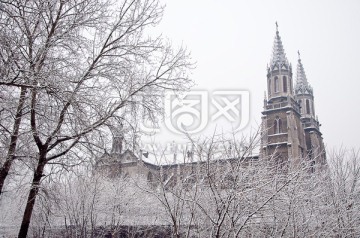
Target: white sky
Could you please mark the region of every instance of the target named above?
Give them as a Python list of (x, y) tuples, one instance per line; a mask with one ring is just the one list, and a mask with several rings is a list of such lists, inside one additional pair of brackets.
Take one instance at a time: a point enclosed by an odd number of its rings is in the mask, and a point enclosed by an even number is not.
[(163, 0), (166, 5), (165, 14), (161, 23), (155, 30), (172, 40), (174, 46), (184, 44), (192, 54), (192, 58), (197, 62), (197, 67), (193, 72), (192, 77), (197, 85), (197, 89), (215, 90), (222, 89), (245, 89), (250, 91), (251, 114), (248, 128), (255, 127), (260, 124), (264, 92), (266, 88), (266, 66), (270, 60), (275, 32), (275, 21), (279, 23), (279, 30), (287, 57), (293, 66), (293, 79), (295, 84), (296, 78), (297, 50), (300, 50), (302, 60), (308, 80), (314, 90), (316, 115), (318, 115), (325, 143), (329, 149), (343, 145), (347, 147), (355, 147), (359, 148), (357, 135), (360, 131), (358, 123), (360, 112), (359, 106), (360, 100), (359, 88), (360, 84), (360, 1), (356, 0), (337, 1), (313, 0), (292, 1), (278, 0), (273, 1), (205, 0)]

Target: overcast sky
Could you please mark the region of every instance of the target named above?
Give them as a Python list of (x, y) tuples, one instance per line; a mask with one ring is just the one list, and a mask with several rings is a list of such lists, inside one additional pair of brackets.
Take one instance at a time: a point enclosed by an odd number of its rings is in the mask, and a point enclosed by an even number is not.
[(342, 145), (349, 147), (358, 147), (360, 100), (359, 86), (360, 82), (360, 1), (356, 0), (337, 1), (321, 0), (283, 1), (279, 0), (273, 1), (205, 0), (171, 0), (163, 2), (166, 4), (165, 14), (161, 23), (155, 30), (172, 40), (174, 45), (184, 45), (191, 51), (192, 57), (197, 63), (197, 67), (193, 72), (192, 77), (197, 85), (195, 89), (205, 89), (210, 91), (222, 89), (236, 89), (249, 90), (251, 107), (250, 122), (247, 128), (256, 127), (260, 124), (264, 93), (266, 89), (266, 67), (270, 60), (275, 32), (275, 22), (278, 22), (280, 34), (288, 60), (293, 64), (294, 83), (296, 79), (297, 52), (299, 49), (308, 80), (314, 90), (316, 115), (318, 115), (325, 143), (328, 148), (338, 147)]

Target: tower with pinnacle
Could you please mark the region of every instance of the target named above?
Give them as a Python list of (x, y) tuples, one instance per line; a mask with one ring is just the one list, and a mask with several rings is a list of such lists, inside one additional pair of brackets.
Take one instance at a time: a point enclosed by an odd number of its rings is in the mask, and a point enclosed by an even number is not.
[(277, 24), (276, 25), (276, 33), (273, 46), (273, 50), (270, 62), (267, 68), (267, 91), (264, 98), (264, 106), (262, 114), (262, 130), (260, 154), (260, 158), (272, 158), (280, 165), (298, 164), (304, 160), (308, 160), (314, 164), (325, 160), (324, 148), (321, 134), (319, 128), (320, 125), (315, 116), (313, 90), (307, 81), (302, 63), (299, 57), (297, 69), (297, 80), (294, 88), (292, 66), (287, 59)]
[(308, 83), (304, 68), (300, 57), (300, 53), (298, 51), (298, 58), (297, 71), (295, 91), (295, 98), (300, 106), (301, 110), (301, 121), (303, 125), (305, 134), (305, 138), (307, 151), (307, 157), (313, 165), (326, 165), (326, 157), (322, 134), (320, 131), (320, 124), (317, 117), (315, 113), (315, 107), (313, 90), (309, 83)]

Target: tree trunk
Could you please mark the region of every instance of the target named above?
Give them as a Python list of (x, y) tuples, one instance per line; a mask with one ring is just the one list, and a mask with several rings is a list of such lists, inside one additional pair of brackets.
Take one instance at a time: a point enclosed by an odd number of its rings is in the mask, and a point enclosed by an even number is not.
[(26, 238), (28, 231), (34, 206), (36, 197), (39, 191), (40, 182), (43, 175), (43, 171), (44, 167), (46, 164), (46, 154), (44, 154), (40, 153), (39, 158), (38, 164), (35, 172), (33, 176), (32, 186), (31, 187), (27, 201), (26, 207), (24, 213), (19, 233), (18, 238)]
[(0, 169), (0, 196), (1, 196), (4, 183), (7, 176), (10, 170), (12, 163), (15, 158), (15, 154), (18, 138), (19, 130), (21, 122), (23, 110), (24, 102), (25, 104), (26, 89), (27, 88), (23, 87), (21, 89), (19, 101), (18, 106), (16, 112), (13, 130), (10, 140), (10, 144), (8, 150), (8, 151), (5, 162), (1, 168)]

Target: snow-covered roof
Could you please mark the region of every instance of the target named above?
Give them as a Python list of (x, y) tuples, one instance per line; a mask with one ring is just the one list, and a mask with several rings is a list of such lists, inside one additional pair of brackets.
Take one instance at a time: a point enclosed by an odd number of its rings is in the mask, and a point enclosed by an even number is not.
[[(243, 156), (236, 156), (235, 153), (232, 157), (230, 153), (226, 153), (223, 151), (218, 151), (209, 155), (205, 153), (207, 152), (202, 153), (186, 151), (174, 153), (166, 152), (168, 153), (158, 153), (158, 154), (146, 151), (142, 151), (142, 160), (147, 163), (159, 166), (179, 164), (189, 163), (193, 163), (205, 161), (209, 159), (215, 161), (221, 160), (234, 159), (238, 157), (242, 157)], [(249, 158), (255, 158), (259, 156), (258, 151), (258, 147), (251, 152), (244, 152), (244, 157)]]

